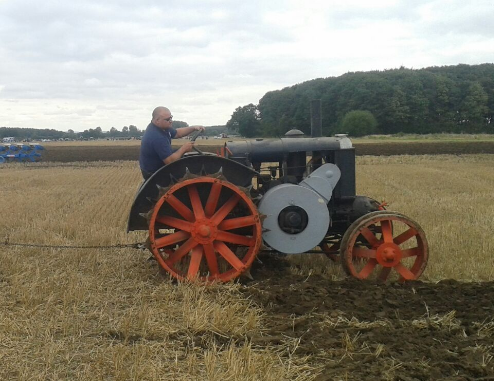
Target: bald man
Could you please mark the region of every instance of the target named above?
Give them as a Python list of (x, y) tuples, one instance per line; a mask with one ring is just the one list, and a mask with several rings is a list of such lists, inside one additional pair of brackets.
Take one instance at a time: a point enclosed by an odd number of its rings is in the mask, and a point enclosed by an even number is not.
[(195, 131), (204, 131), (204, 126), (193, 126), (180, 128), (176, 129), (172, 128), (173, 118), (169, 109), (161, 106), (154, 109), (151, 122), (147, 127), (142, 139), (139, 162), (142, 174), (146, 181), (152, 175), (163, 166), (171, 163), (181, 158), (183, 154), (193, 149), (193, 142), (188, 141), (173, 153), (171, 146), (171, 139), (184, 137)]

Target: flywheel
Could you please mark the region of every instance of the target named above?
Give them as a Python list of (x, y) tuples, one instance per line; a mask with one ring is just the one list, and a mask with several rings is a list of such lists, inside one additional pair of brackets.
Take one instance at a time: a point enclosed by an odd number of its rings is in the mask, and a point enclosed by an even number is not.
[(205, 281), (229, 281), (248, 270), (259, 251), (262, 240), (262, 231), (260, 214), (245, 189), (240, 188), (221, 178), (215, 177), (201, 176), (183, 180), (160, 192), (160, 198), (150, 213), (149, 224), (150, 249), (161, 267), (175, 278)]

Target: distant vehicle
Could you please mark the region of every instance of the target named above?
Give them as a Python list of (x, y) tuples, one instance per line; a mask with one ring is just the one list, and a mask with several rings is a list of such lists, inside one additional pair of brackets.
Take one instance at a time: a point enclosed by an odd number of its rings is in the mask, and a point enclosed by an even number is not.
[(11, 143), (15, 141), (15, 138), (13, 137), (4, 137), (2, 140), (3, 143)]
[(228, 135), (226, 133), (223, 133), (219, 134), (220, 135), (214, 137), (214, 139), (221, 139), (228, 138)]

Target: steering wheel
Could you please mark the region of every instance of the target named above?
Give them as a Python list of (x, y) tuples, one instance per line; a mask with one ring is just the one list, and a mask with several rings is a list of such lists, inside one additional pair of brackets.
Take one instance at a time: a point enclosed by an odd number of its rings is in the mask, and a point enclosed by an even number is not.
[[(194, 143), (197, 138), (199, 136), (204, 132), (200, 130), (194, 133), (193, 133), (190, 140)], [(204, 153), (195, 146), (193, 146), (193, 149), (199, 154), (204, 155)]]

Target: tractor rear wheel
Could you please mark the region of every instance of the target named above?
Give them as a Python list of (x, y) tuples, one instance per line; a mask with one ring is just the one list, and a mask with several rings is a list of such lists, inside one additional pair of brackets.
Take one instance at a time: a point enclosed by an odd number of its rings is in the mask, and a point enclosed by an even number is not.
[(428, 244), (423, 230), (416, 222), (401, 214), (387, 211), (377, 211), (365, 215), (354, 222), (345, 233), (341, 242), (341, 262), (346, 273), (356, 278), (363, 279), (371, 279), (375, 277), (378, 281), (384, 282), (391, 279), (396, 274), (400, 281), (418, 279), (425, 269), (428, 258)]
[(162, 194), (151, 213), (149, 225), (150, 248), (161, 267), (175, 278), (205, 281), (230, 281), (249, 269), (259, 251), (262, 240), (262, 230), (259, 212), (245, 190), (238, 187), (223, 179), (204, 176), (181, 181), (162, 191)]

